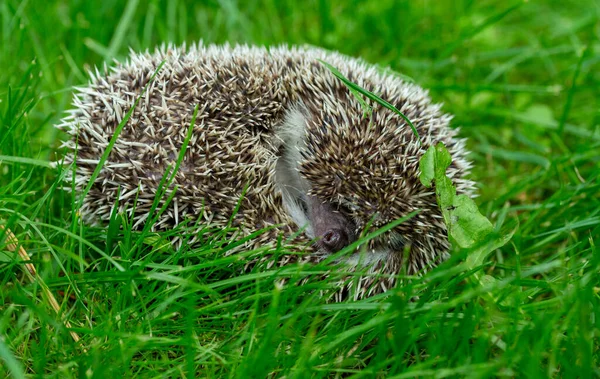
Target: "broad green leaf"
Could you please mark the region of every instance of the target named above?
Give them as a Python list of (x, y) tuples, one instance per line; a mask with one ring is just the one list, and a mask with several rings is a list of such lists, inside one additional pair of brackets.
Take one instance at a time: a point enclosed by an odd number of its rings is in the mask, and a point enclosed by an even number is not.
[[(443, 144), (439, 143), (435, 146), (431, 146), (422, 157), (419, 163), (421, 183), (427, 187), (431, 187), (435, 181), (436, 198), (448, 230), (449, 239), (455, 247), (471, 249), (466, 260), (466, 265), (469, 270), (476, 268), (482, 265), (491, 252), (507, 243), (516, 230), (493, 237), (494, 228), (491, 222), (483, 215), (479, 211), (477, 206), (473, 200), (464, 194), (456, 196), (456, 190), (450, 178), (446, 176), (446, 171), (451, 163), (451, 156)], [(484, 286), (496, 283), (496, 279), (491, 276), (474, 273), (474, 279)], [(495, 296), (488, 294), (493, 302), (497, 300)]]
[(447, 227), (450, 240), (460, 247), (465, 248), (473, 247), (486, 241), (493, 230), (493, 226), (489, 220), (480, 213), (474, 201), (464, 194), (457, 196), (456, 191), (451, 179), (446, 176), (446, 171), (452, 160), (451, 156), (443, 144), (439, 144), (430, 147), (420, 160), (420, 181), (429, 188), (434, 180), (437, 202), (441, 209)]
[(453, 206), (445, 211), (449, 214), (450, 223), (449, 228), (449, 233), (459, 246), (465, 248), (473, 246), (482, 241), (485, 241), (493, 230), (493, 225), (487, 218), (480, 213), (474, 201), (466, 195), (454, 196)]
[(472, 269), (482, 265), (490, 252), (503, 246), (510, 240), (517, 229), (517, 226), (513, 229), (505, 232), (488, 240), (487, 242), (472, 250), (470, 252), (466, 259), (467, 267), (470, 269)]

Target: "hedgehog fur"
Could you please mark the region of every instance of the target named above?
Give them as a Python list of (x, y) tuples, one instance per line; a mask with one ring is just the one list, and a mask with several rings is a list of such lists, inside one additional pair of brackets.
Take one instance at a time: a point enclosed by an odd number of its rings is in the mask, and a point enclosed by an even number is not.
[[(454, 159), (448, 173), (459, 193), (472, 193), (474, 183), (464, 178), (470, 168), (464, 143), (448, 125), (451, 117), (441, 112), (439, 104), (433, 104), (425, 90), (360, 60), (313, 47), (264, 47), (201, 45), (187, 47), (164, 46), (151, 53), (131, 53), (129, 60), (101, 73), (96, 69), (88, 86), (79, 88), (74, 98), (74, 107), (58, 127), (73, 137), (64, 143), (68, 150), (65, 163), (76, 163), (74, 181), (77, 192), (86, 187), (117, 126), (139, 97), (139, 101), (82, 204), (80, 214), (89, 223), (108, 221), (115, 204), (134, 219), (134, 228), (141, 228), (147, 219), (160, 182), (167, 169), (176, 163), (197, 105), (198, 111), (189, 145), (168, 193), (178, 187), (171, 203), (152, 228), (164, 231), (185, 220), (198, 220), (219, 227), (227, 226), (235, 212), (234, 225), (247, 232), (277, 225), (245, 246), (249, 248), (277, 243), (278, 237), (288, 238), (304, 227), (304, 232), (293, 243), (305, 246), (307, 260), (318, 261), (352, 242), (368, 228), (377, 228), (419, 209), (418, 214), (344, 259), (350, 267), (369, 265), (370, 272), (396, 274), (404, 267), (409, 274), (417, 273), (447, 258), (449, 247), (446, 228), (433, 191), (419, 182), (419, 160), (428, 147), (442, 141)], [(397, 114), (374, 103), (367, 115), (359, 99), (318, 60), (331, 64), (350, 80), (395, 105), (416, 127), (422, 140), (421, 146), (405, 121)], [(396, 283), (392, 275), (384, 279), (361, 278), (361, 296), (383, 291)], [(297, 254), (281, 258), (282, 265), (296, 260)]]

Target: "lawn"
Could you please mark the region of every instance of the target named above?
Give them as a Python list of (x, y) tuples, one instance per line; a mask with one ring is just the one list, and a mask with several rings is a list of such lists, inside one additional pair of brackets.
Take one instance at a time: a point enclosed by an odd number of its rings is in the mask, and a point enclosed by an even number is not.
[[(79, 1), (1, 0), (0, 13), (0, 377), (259, 377), (583, 377), (600, 377), (600, 50), (600, 4), (597, 0), (437, 1), (329, 1), (325, 0), (289, 1)], [(126, 58), (130, 50), (152, 49), (163, 42), (188, 43), (202, 39), (205, 43), (310, 44), (341, 52), (394, 70), (430, 90), (431, 97), (454, 116), (452, 124), (467, 141), (474, 167), (471, 178), (479, 184), (476, 202), (501, 235), (513, 237), (475, 267), (464, 264), (472, 251), (455, 249), (449, 261), (423, 275), (403, 278), (397, 288), (364, 300), (327, 303), (321, 295), (335, 289), (336, 275), (323, 279), (327, 266), (270, 268), (264, 263), (241, 275), (245, 262), (272, 252), (259, 249), (231, 257), (226, 254), (240, 241), (228, 239), (226, 231), (208, 229), (204, 245), (176, 249), (164, 242), (170, 235), (186, 233), (184, 228), (162, 234), (131, 232), (128, 217), (115, 217), (107, 227), (84, 225), (76, 211), (78, 199), (62, 188), (65, 171), (49, 163), (61, 158), (60, 142), (67, 137), (54, 127), (69, 108), (74, 87), (86, 85), (89, 69)], [(20, 241), (21, 257), (7, 242)]]

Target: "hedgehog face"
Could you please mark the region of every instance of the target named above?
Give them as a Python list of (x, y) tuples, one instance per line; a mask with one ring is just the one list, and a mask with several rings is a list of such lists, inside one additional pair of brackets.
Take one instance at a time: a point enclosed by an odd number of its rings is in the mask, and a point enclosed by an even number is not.
[(337, 252), (356, 240), (357, 226), (350, 217), (337, 206), (329, 201), (324, 200), (312, 195), (305, 196), (305, 204), (307, 217), (312, 229), (314, 237), (317, 239), (315, 246), (320, 252), (331, 253)]
[[(327, 113), (307, 110), (306, 106), (298, 107), (289, 112), (279, 135), (284, 142), (284, 151), (278, 163), (278, 181), (288, 183), (288, 190), (283, 192), (286, 208), (299, 227), (305, 227), (309, 237), (316, 239), (315, 248), (322, 254), (331, 254), (354, 242), (360, 235), (387, 224), (417, 209), (423, 210), (428, 214), (437, 212), (435, 196), (418, 182), (418, 158), (421, 150), (414, 141), (409, 128), (403, 125), (403, 120), (385, 109), (374, 109), (370, 117), (363, 117), (362, 110), (359, 105), (353, 110), (346, 109)], [(412, 221), (382, 235), (378, 238), (370, 241), (363, 263), (376, 263), (389, 260), (401, 260), (406, 246), (415, 244), (428, 246), (432, 255), (436, 249), (417, 235), (425, 232), (418, 227), (422, 223)], [(438, 233), (444, 234), (443, 224), (440, 220)], [(348, 260), (355, 261), (359, 259), (357, 253)]]

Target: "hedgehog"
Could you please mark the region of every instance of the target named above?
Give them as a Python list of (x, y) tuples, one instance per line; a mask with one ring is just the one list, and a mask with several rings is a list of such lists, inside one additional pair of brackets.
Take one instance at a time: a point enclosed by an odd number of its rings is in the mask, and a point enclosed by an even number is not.
[[(262, 47), (243, 45), (205, 45), (201, 43), (188, 46), (163, 45), (152, 52), (131, 53), (127, 61), (91, 74), (90, 84), (76, 90), (73, 107), (57, 127), (72, 136), (63, 145), (68, 150), (63, 162), (76, 165), (65, 177), (79, 193), (87, 186), (118, 125), (133, 107), (131, 114), (78, 211), (85, 221), (93, 224), (108, 221), (115, 206), (133, 219), (133, 228), (141, 229), (149, 216), (163, 176), (176, 163), (192, 127), (186, 151), (167, 193), (175, 192), (151, 230), (168, 230), (188, 219), (222, 228), (232, 223), (244, 233), (268, 229), (243, 247), (248, 248), (292, 240), (304, 253), (284, 255), (277, 263), (284, 266), (302, 259), (317, 263), (354, 243), (362, 235), (418, 210), (415, 216), (340, 258), (351, 270), (367, 266), (369, 272), (391, 275), (361, 277), (359, 297), (380, 293), (395, 285), (397, 273), (417, 274), (440, 263), (450, 255), (447, 231), (433, 191), (419, 182), (419, 159), (429, 147), (442, 141), (453, 158), (447, 173), (460, 193), (472, 194), (474, 183), (466, 178), (470, 170), (464, 139), (457, 138), (458, 130), (450, 128), (451, 116), (441, 111), (441, 104), (434, 104), (425, 90), (392, 72), (351, 57), (314, 47)], [(376, 103), (365, 113), (364, 102), (321, 62), (331, 64), (350, 81), (392, 103), (417, 129), (420, 141), (402, 116)]]

